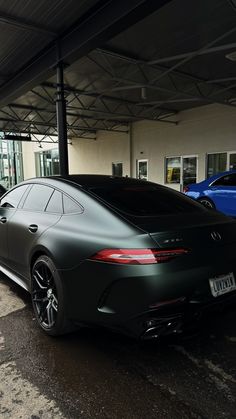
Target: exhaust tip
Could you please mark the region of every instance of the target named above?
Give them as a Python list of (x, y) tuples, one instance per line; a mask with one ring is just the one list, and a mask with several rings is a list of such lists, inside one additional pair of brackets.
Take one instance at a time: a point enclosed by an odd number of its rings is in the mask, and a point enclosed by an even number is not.
[(180, 319), (167, 319), (163, 321), (163, 319), (151, 319), (146, 322), (146, 327), (147, 327), (142, 336), (142, 338), (147, 340), (149, 339), (153, 339), (158, 338), (161, 336), (165, 336), (171, 334), (177, 334), (182, 333), (182, 320)]

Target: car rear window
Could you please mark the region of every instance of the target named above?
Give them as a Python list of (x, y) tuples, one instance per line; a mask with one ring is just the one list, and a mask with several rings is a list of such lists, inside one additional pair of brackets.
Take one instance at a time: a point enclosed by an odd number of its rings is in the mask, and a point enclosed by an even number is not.
[(204, 210), (203, 206), (197, 203), (184, 195), (169, 188), (163, 187), (159, 185), (149, 184), (142, 185), (108, 185), (97, 187), (90, 187), (89, 189), (92, 193), (120, 211), (136, 216), (156, 216), (180, 213), (203, 212)]

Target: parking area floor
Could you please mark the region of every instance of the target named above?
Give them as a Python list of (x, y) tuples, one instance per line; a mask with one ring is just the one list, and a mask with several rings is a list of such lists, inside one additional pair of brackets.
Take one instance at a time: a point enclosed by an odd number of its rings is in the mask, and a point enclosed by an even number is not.
[(79, 418), (144, 419), (160, 418), (177, 419), (193, 418), (232, 419), (236, 417), (236, 307), (227, 312), (215, 315), (206, 322), (200, 334), (194, 336), (163, 341), (139, 342), (103, 330), (85, 329), (60, 338), (51, 338), (45, 335), (38, 328), (34, 318), (29, 295), (2, 275), (0, 281), (0, 417), (15, 419), (42, 419), (58, 418), (75, 419)]

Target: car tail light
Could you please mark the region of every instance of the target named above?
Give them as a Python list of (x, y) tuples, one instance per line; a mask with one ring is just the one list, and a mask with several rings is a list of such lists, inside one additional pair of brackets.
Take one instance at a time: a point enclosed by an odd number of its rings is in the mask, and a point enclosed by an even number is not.
[(169, 261), (176, 257), (180, 256), (189, 252), (189, 249), (179, 248), (172, 249), (112, 249), (104, 249), (93, 255), (90, 259), (104, 262), (124, 264), (155, 264)]
[(183, 189), (184, 194), (185, 193), (189, 191), (189, 187), (188, 186), (184, 186)]

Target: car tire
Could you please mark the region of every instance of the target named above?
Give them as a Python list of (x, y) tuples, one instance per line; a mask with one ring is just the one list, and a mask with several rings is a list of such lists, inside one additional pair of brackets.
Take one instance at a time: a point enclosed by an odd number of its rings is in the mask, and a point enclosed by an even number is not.
[(211, 209), (215, 210), (216, 208), (216, 207), (213, 201), (206, 197), (203, 197), (199, 199), (198, 198), (198, 202), (205, 206), (207, 209)]
[(55, 336), (67, 333), (73, 330), (72, 326), (68, 321), (66, 317), (66, 308), (65, 295), (64, 297), (62, 282), (58, 272), (52, 260), (47, 256), (40, 256), (34, 263), (31, 274), (31, 293), (32, 303), (37, 322), (43, 331), (52, 336)]

